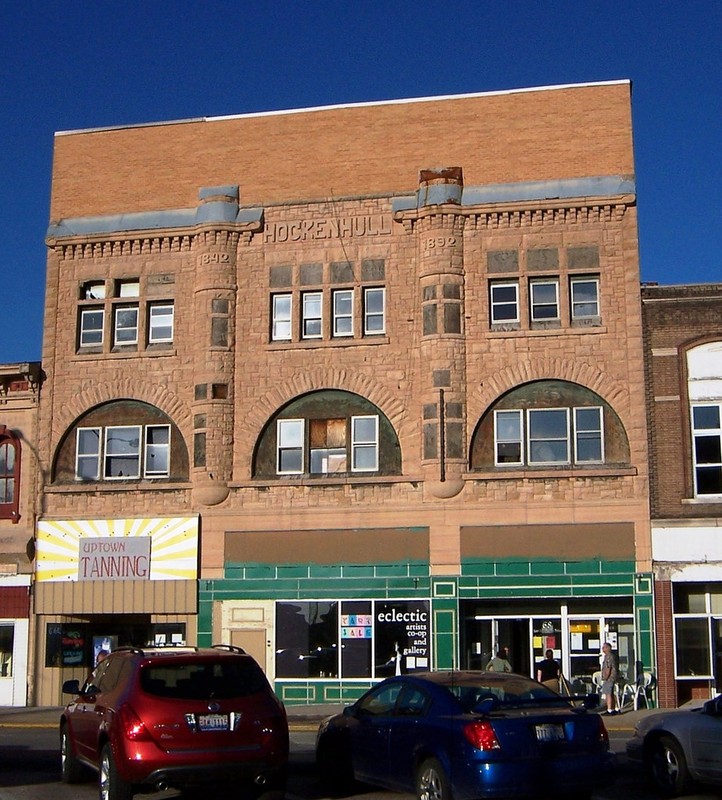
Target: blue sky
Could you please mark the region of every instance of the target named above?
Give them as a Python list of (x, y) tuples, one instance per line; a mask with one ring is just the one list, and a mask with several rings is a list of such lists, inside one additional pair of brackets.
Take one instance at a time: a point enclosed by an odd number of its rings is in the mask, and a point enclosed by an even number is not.
[(0, 323), (0, 364), (40, 360), (47, 232), (54, 131), (324, 105), (622, 79), (632, 80), (642, 280), (663, 283), (722, 282), (722, 0), (621, 2), (478, 0), (474, 2), (299, 0), (262, 0), (88, 1), (6, 0), (0, 3), (0, 214), (3, 224), (0, 258), (4, 300)]

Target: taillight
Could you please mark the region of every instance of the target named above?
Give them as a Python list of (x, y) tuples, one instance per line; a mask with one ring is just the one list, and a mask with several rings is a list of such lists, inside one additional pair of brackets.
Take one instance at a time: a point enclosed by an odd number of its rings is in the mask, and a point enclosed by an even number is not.
[(466, 739), (477, 749), (484, 751), (499, 750), (501, 747), (490, 720), (478, 720), (465, 726), (463, 732)]
[(151, 738), (147, 728), (130, 705), (125, 704), (120, 707), (118, 711), (119, 724), (124, 737), (132, 741), (145, 741)]

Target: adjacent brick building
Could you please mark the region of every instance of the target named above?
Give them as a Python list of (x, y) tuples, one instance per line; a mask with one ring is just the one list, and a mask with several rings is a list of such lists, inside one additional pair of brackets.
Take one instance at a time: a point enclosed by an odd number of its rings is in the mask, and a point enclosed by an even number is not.
[(42, 702), (58, 702), (61, 680), (83, 675), (100, 644), (227, 641), (242, 645), (260, 660), (286, 703), (346, 700), (389, 672), (432, 667), (483, 666), (496, 646), (508, 644), (515, 670), (531, 673), (547, 647), (554, 649), (571, 678), (590, 685), (603, 639), (612, 640), (628, 678), (654, 666), (652, 588), (636, 205), (628, 81), (250, 115), (58, 134), (55, 145), (43, 362), (48, 378), (41, 409), (41, 465), (47, 476), (37, 534), (36, 602)]
[(655, 584), (660, 704), (673, 707), (693, 698), (712, 696), (722, 691), (722, 548), (719, 535), (722, 513), (722, 284), (673, 286), (643, 285), (642, 294), (649, 419), (652, 538), (652, 553)]
[(0, 364), (0, 705), (24, 706), (32, 689), (32, 682), (28, 681), (31, 627), (31, 586), (35, 516), (38, 482), (43, 478), (38, 469), (37, 448), (37, 412), (42, 375), (39, 363)]

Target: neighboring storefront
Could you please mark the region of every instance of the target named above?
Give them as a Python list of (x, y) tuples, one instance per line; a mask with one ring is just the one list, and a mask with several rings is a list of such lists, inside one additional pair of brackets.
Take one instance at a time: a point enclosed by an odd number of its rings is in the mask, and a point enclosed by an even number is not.
[(37, 689), (41, 705), (61, 702), (60, 689), (63, 681), (72, 678), (83, 679), (95, 664), (100, 651), (128, 645), (182, 645), (194, 640), (197, 608), (198, 517), (44, 521), (38, 522), (35, 588), (39, 647), (38, 658), (42, 668)]
[(25, 706), (27, 691), (30, 594), (30, 575), (4, 575), (0, 574), (0, 706)]

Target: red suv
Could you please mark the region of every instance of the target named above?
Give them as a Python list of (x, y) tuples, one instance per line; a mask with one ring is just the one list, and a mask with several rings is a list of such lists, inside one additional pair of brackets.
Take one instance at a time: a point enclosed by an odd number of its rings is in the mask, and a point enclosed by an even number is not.
[(85, 765), (98, 772), (100, 800), (129, 800), (136, 793), (172, 787), (189, 790), (206, 785), (225, 785), (244, 786), (257, 798), (277, 800), (283, 796), (288, 758), (288, 725), (285, 710), (256, 661), (238, 647), (220, 645), (205, 649), (191, 648), (155, 649), (119, 648), (102, 661), (81, 688), (77, 681), (65, 681), (62, 691), (78, 696), (65, 708), (60, 721), (62, 780), (68, 784), (82, 779)]

